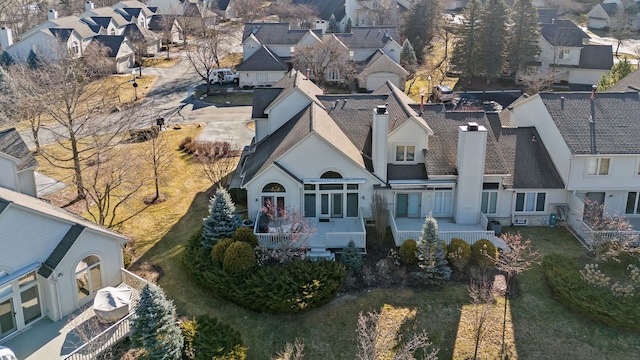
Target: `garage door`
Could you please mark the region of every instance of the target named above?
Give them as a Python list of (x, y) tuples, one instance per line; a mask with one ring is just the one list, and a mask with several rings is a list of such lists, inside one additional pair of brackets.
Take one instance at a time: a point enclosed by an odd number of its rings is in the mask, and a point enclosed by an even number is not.
[(366, 85), (367, 90), (371, 91), (375, 90), (384, 84), (388, 80), (401, 89), (400, 82), (400, 76), (396, 74), (392, 73), (374, 73), (367, 78)]

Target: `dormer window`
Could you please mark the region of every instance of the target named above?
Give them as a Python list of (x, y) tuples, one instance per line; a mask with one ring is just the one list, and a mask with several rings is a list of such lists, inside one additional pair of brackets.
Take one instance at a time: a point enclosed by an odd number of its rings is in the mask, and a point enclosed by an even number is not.
[(398, 162), (414, 162), (415, 160), (415, 145), (397, 145), (395, 148), (395, 161)]
[(116, 35), (116, 33), (115, 29), (111, 28), (113, 29), (110, 29), (109, 35)]
[(79, 43), (77, 41), (73, 41), (72, 44), (72, 50), (73, 54), (78, 55), (79, 55), (80, 51), (79, 50)]
[(565, 59), (569, 57), (570, 49), (566, 48), (561, 48), (558, 53), (558, 58), (561, 59)]

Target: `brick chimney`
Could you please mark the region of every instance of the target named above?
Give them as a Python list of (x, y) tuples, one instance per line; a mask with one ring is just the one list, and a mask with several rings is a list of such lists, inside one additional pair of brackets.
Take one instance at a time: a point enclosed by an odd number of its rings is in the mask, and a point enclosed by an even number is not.
[(457, 172), (458, 170), (456, 205), (454, 215), (455, 222), (459, 224), (477, 224), (481, 205), (482, 190), (486, 152), (487, 132), (486, 128), (474, 122), (469, 122), (467, 125), (459, 126), (458, 134), (457, 155)]

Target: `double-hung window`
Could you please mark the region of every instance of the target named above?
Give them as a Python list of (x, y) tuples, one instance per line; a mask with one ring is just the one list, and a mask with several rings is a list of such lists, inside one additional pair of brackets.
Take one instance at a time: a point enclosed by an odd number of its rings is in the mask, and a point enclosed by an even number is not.
[(545, 209), (546, 193), (542, 192), (516, 192), (516, 197), (515, 212), (543, 212)]
[(481, 212), (485, 214), (495, 214), (497, 211), (497, 202), (499, 183), (483, 183), (483, 189), (481, 203)]
[(609, 171), (610, 163), (610, 158), (589, 158), (587, 162), (587, 175), (608, 175)]
[(414, 162), (415, 160), (415, 145), (396, 145), (396, 150), (395, 161), (398, 162)]

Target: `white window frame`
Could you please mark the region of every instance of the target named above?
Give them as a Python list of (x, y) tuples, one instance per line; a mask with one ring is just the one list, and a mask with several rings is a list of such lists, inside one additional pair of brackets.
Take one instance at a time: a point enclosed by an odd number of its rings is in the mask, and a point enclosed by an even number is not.
[[(609, 175), (610, 170), (611, 166), (611, 158), (607, 157), (593, 157), (587, 159), (585, 168), (587, 176), (605, 176)], [(602, 166), (606, 160), (606, 171), (603, 171)], [(593, 163), (595, 160), (595, 164)]]
[(256, 82), (267, 82), (269, 78), (268, 73), (266, 72), (256, 72)]
[[(394, 163), (415, 163), (417, 162), (416, 155), (416, 151), (417, 147), (415, 144), (409, 143), (396, 143), (398, 144), (394, 144)], [(408, 161), (407, 157), (408, 153), (408, 149), (409, 147), (413, 147), (413, 159)], [(398, 160), (399, 151), (401, 150), (398, 148), (402, 148), (402, 158)]]
[(560, 59), (564, 59), (568, 58), (570, 53), (570, 49), (566, 48), (560, 48), (558, 54), (558, 58)]
[[(628, 194), (625, 198), (625, 202), (624, 207), (625, 205), (625, 210), (624, 214), (627, 215), (640, 215), (639, 206), (638, 208), (638, 203), (640, 200), (640, 191), (630, 191), (626, 193)], [(635, 200), (633, 206), (633, 211), (631, 212), (627, 212), (629, 194), (635, 194)]]
[[(482, 190), (481, 207), (481, 212), (485, 214), (496, 214), (498, 211), (498, 202), (499, 190)], [(487, 208), (483, 208), (485, 198), (485, 194), (487, 198), (486, 207)], [(492, 207), (493, 204), (493, 212), (489, 211)]]
[[(524, 192), (516, 192), (516, 196), (514, 204), (514, 212), (519, 213), (542, 213), (546, 211), (547, 192), (542, 191), (538, 192), (534, 191), (528, 191)], [(522, 205), (522, 210), (517, 210), (518, 206), (518, 194), (524, 194), (524, 201)], [(540, 210), (538, 210), (539, 203), (538, 202), (540, 194), (544, 194), (544, 201), (542, 205), (544, 207)], [(531, 204), (533, 206), (527, 206)]]
[(80, 49), (78, 41), (73, 40), (75, 41), (72, 42), (72, 50), (75, 56), (80, 54)]

